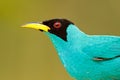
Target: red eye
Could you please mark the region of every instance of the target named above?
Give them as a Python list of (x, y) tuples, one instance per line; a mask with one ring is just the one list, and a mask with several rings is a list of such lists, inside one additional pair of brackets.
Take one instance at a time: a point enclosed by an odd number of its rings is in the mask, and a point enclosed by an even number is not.
[(59, 22), (55, 22), (53, 26), (55, 27), (53, 28), (60, 28), (61, 27), (61, 23)]

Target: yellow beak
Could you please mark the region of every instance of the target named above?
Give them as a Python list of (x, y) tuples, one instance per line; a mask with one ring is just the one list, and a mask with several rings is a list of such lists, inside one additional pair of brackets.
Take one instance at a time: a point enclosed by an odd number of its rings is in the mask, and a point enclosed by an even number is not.
[(49, 32), (47, 31), (51, 29), (47, 26), (42, 24), (36, 23), (29, 23), (22, 26), (23, 27), (28, 28), (32, 28), (38, 30), (42, 30), (46, 32)]

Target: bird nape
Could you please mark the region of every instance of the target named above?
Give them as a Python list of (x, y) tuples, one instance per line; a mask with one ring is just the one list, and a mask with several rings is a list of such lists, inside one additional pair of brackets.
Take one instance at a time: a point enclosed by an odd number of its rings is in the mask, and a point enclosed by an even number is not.
[(36, 29), (45, 33), (50, 39), (55, 47), (55, 48), (57, 51), (57, 53), (66, 70), (70, 75), (72, 77), (76, 79), (74, 80), (120, 80), (120, 36), (99, 35), (90, 35), (86, 34), (79, 29), (75, 24), (70, 21), (66, 19), (50, 19), (52, 20), (48, 20), (41, 22), (43, 23), (31, 23), (21, 26), (23, 27)]

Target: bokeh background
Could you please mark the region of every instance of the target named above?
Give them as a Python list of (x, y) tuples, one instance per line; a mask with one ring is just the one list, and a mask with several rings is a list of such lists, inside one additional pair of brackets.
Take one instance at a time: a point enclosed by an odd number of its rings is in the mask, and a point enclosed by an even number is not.
[(31, 22), (38, 22), (49, 19), (54, 18), (66, 18), (74, 22), (80, 29), (89, 34), (99, 34), (120, 35), (120, 0), (1, 0), (0, 3), (0, 80), (72, 80), (72, 78), (68, 75), (60, 61), (52, 44), (49, 40), (47, 36), (40, 32), (32, 29), (20, 28), (20, 26), (26, 23)]

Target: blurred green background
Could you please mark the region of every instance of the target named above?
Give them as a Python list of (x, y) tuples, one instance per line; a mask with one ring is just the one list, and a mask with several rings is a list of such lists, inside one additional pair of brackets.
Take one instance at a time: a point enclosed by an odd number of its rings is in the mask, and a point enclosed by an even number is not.
[(53, 46), (49, 40), (47, 36), (46, 36), (42, 33), (38, 31), (31, 29), (20, 28), (20, 26), (28, 22), (39, 22), (47, 19), (56, 18), (66, 18), (74, 22), (81, 29), (85, 32), (91, 34), (99, 34), (120, 35), (120, 0), (57, 0), (6, 0), (1, 0), (0, 3), (0, 55), (0, 80), (72, 80), (67, 73), (63, 67), (63, 66), (60, 61)]

